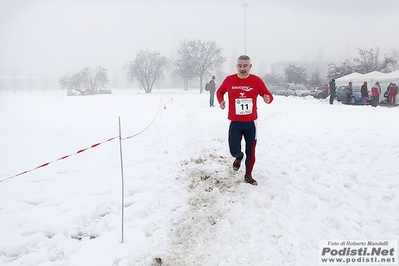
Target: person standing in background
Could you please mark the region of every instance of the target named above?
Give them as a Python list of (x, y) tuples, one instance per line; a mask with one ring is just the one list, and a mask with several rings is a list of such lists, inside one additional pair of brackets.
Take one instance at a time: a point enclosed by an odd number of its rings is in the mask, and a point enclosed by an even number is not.
[(336, 92), (336, 88), (335, 79), (332, 79), (329, 83), (330, 97), (329, 101), (332, 106), (335, 96)]
[(398, 88), (395, 82), (390, 86), (389, 95), (389, 104), (392, 105), (396, 104), (396, 96), (398, 93)]
[(391, 87), (393, 83), (391, 82), (387, 87), (387, 89), (385, 93), (384, 94), (385, 99), (386, 97), (386, 104), (389, 104), (389, 95), (390, 87)]
[(215, 76), (212, 76), (212, 78), (209, 82), (209, 87), (210, 99), (209, 104), (210, 102), (210, 107), (215, 107), (214, 104), (214, 97), (216, 89), (215, 78)]
[(326, 83), (323, 87), (322, 91), (323, 93), (323, 97), (324, 99), (327, 98), (328, 94), (329, 96), (329, 88), (327, 84)]
[(361, 93), (362, 101), (362, 105), (365, 105), (367, 103), (368, 95), (367, 83), (365, 80), (364, 83), (361, 87)]
[(372, 101), (371, 105), (374, 107), (376, 107), (378, 105), (379, 101), (379, 97), (381, 93), (381, 88), (378, 81), (377, 81), (374, 86), (373, 86), (371, 90), (372, 96)]
[(352, 103), (351, 102), (352, 94), (353, 91), (352, 86), (352, 82), (349, 82), (349, 83), (346, 89), (347, 103), (348, 104)]

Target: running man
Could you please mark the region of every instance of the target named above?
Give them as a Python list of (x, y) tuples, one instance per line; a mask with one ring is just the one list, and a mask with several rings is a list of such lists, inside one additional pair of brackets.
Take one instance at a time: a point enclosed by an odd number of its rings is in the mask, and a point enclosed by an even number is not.
[(226, 77), (216, 93), (217, 99), (222, 110), (226, 108), (226, 103), (224, 99), (224, 95), (227, 91), (228, 97), (228, 118), (230, 121), (228, 141), (230, 152), (235, 159), (233, 166), (233, 170), (238, 171), (244, 156), (241, 150), (241, 141), (243, 136), (245, 141), (245, 153), (246, 157), (245, 162), (246, 169), (244, 177), (245, 181), (253, 185), (257, 185), (257, 181), (252, 178), (252, 172), (255, 161), (255, 149), (257, 141), (257, 99), (258, 95), (262, 97), (265, 103), (269, 104), (273, 101), (273, 97), (262, 80), (257, 76), (249, 73), (252, 66), (249, 56), (242, 55), (238, 58), (236, 66), (237, 68), (237, 73)]

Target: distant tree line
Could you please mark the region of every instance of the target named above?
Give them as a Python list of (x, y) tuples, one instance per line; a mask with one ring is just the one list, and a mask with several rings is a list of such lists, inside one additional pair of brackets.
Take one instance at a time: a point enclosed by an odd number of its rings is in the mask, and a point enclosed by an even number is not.
[[(395, 50), (392, 51), (392, 57), (385, 54), (381, 57), (378, 47), (376, 50), (372, 49), (367, 50), (358, 48), (358, 57), (352, 60), (346, 60), (340, 65), (331, 64), (330, 63), (326, 79), (335, 79), (356, 72), (363, 74), (375, 71), (379, 71), (385, 73), (390, 72), (399, 68), (398, 62), (399, 60), (399, 51)], [(322, 84), (323, 79), (318, 71), (313, 72), (309, 78), (307, 75), (306, 67), (290, 65), (285, 70), (285, 76), (281, 77), (271, 74), (263, 75), (263, 80), (269, 85), (277, 85), (285, 82), (290, 83), (294, 83), (308, 85), (318, 85)]]
[(339, 67), (334, 64), (330, 64), (328, 74), (328, 78), (333, 78), (335, 79), (355, 72), (359, 73), (364, 74), (374, 71), (379, 71), (385, 73), (392, 71), (397, 69), (397, 65), (398, 61), (392, 57), (385, 54), (381, 57), (379, 52), (379, 48), (367, 50), (362, 49), (358, 48), (359, 57), (355, 58), (352, 62), (349, 60), (344, 61)]
[[(179, 45), (178, 53), (178, 57), (173, 64), (176, 67), (173, 74), (184, 81), (184, 89), (188, 90), (188, 82), (194, 78), (198, 78), (200, 85), (199, 91), (203, 92), (204, 77), (220, 70), (226, 58), (222, 56), (222, 48), (218, 47), (215, 42), (210, 41), (192, 40), (188, 41), (182, 40)], [(135, 60), (129, 62), (124, 66), (127, 76), (131, 82), (137, 81), (142, 89), (147, 93), (151, 93), (155, 82), (163, 77), (164, 73), (170, 66), (172, 62), (157, 52), (153, 52), (146, 50), (142, 50), (137, 53)], [(60, 82), (62, 88), (67, 90), (69, 95), (86, 95), (102, 93), (112, 93), (106, 86), (110, 83), (107, 76), (107, 70), (100, 66), (94, 69), (87, 67), (75, 74), (69, 74), (61, 77)]]
[[(148, 50), (142, 50), (137, 53), (135, 59), (129, 62), (124, 67), (130, 82), (137, 81), (142, 89), (147, 93), (151, 93), (155, 83), (164, 77), (164, 72), (169, 69), (172, 64), (174, 66), (173, 77), (179, 77), (183, 82), (184, 90), (187, 90), (189, 82), (194, 79), (198, 79), (199, 83), (199, 92), (203, 91), (204, 78), (211, 75), (220, 70), (222, 66), (226, 61), (226, 58), (222, 56), (222, 48), (212, 41), (190, 40), (181, 40), (177, 52), (178, 57), (173, 62), (157, 52), (152, 52)], [(398, 68), (398, 60), (385, 54), (381, 57), (379, 52), (379, 48), (367, 50), (358, 48), (359, 56), (352, 61), (348, 60), (344, 61), (341, 65), (330, 64), (327, 77), (323, 78), (317, 70), (309, 77), (304, 66), (289, 65), (285, 70), (284, 77), (268, 74), (263, 76), (263, 81), (269, 85), (275, 85), (283, 83), (295, 83), (307, 85), (320, 85), (325, 78), (338, 78), (354, 72), (365, 73), (377, 70), (383, 72), (391, 71)], [(99, 66), (95, 68), (87, 67), (75, 74), (69, 74), (61, 77), (59, 82), (62, 88), (67, 90), (69, 95), (85, 95), (105, 93), (112, 93), (108, 88), (109, 80), (107, 76), (107, 69)], [(395, 52), (398, 58), (399, 52)]]
[(318, 70), (313, 73), (311, 77), (308, 77), (307, 73), (307, 69), (302, 65), (298, 66), (290, 65), (285, 69), (284, 76), (280, 76), (273, 74), (267, 74), (262, 77), (263, 81), (269, 85), (279, 85), (285, 83), (292, 83), (308, 85), (319, 85), (322, 83), (322, 79)]

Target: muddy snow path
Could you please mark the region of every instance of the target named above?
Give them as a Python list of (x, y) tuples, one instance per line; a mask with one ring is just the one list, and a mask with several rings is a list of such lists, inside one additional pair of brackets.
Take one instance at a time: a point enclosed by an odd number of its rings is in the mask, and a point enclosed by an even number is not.
[[(269, 256), (264, 243), (266, 239), (273, 245), (282, 235), (277, 216), (277, 209), (274, 205), (283, 204), (287, 198), (283, 195), (278, 195), (266, 187), (270, 181), (268, 172), (259, 169), (255, 172), (258, 178), (259, 186), (252, 186), (244, 182), (244, 166), (237, 172), (232, 170), (233, 159), (229, 154), (227, 142), (228, 129), (227, 110), (222, 111), (219, 107), (211, 108), (207, 106), (208, 95), (204, 95), (204, 102), (202, 106), (198, 102), (199, 96), (189, 95), (184, 97), (180, 95), (174, 99), (173, 108), (181, 109), (179, 117), (185, 125), (181, 130), (186, 130), (186, 139), (180, 140), (190, 147), (189, 152), (181, 161), (181, 171), (178, 176), (178, 180), (188, 193), (186, 204), (174, 218), (172, 222), (172, 230), (169, 236), (170, 242), (168, 253), (164, 255), (163, 264), (168, 265), (266, 265), (270, 263)], [(275, 256), (282, 258), (288, 254), (273, 252)], [(208, 132), (207, 136), (202, 134)]]

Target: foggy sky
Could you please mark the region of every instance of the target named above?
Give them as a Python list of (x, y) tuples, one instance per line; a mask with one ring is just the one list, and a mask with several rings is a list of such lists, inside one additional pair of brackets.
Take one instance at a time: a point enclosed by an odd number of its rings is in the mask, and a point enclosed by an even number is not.
[[(132, 61), (139, 50), (146, 49), (159, 52), (170, 59), (176, 59), (176, 52), (180, 40), (192, 40), (215, 41), (223, 50), (223, 55), (228, 59), (224, 66), (224, 71), (228, 73), (234, 71), (235, 58), (244, 53), (245, 40), (244, 36), (246, 23), (246, 53), (251, 57), (254, 71), (262, 75), (270, 71), (269, 64), (280, 61), (306, 60), (343, 61), (357, 56), (356, 48), (369, 49), (379, 47), (381, 54), (390, 53), (392, 48), (399, 48), (399, 5), (397, 0), (260, 0), (145, 0), (90, 0), (73, 1), (29, 0), (0, 0), (0, 71), (19, 71), (29, 74), (57, 73), (62, 74), (79, 71), (86, 66), (94, 67), (100, 65), (112, 71), (120, 71), (128, 61)], [(244, 2), (250, 5), (246, 10), (246, 21), (245, 16)]]

